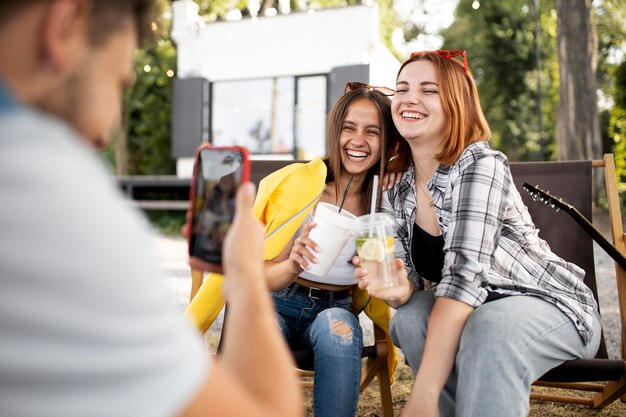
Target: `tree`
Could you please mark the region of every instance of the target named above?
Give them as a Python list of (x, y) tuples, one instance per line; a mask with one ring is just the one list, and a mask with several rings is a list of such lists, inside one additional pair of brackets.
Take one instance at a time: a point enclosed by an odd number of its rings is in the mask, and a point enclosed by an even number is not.
[(618, 178), (622, 181), (626, 180), (626, 61), (624, 57), (624, 51), (626, 47), (626, 0), (603, 0), (594, 9), (594, 20), (596, 24), (599, 44), (599, 50), (597, 76), (599, 90), (602, 94), (601, 121), (601, 128), (603, 135), (603, 152), (613, 152), (615, 156), (616, 167)]
[(557, 142), (559, 159), (566, 160), (601, 158), (602, 144), (598, 114), (596, 86), (597, 50), (597, 38), (592, 20), (592, 0), (557, 0), (557, 47), (559, 63), (559, 74), (560, 82), (557, 118)]
[(611, 138), (614, 142), (614, 149), (618, 179), (622, 180), (626, 180), (626, 61), (625, 61), (615, 68), (615, 81), (614, 106), (611, 112), (608, 132)]
[(136, 70), (138, 74), (136, 83), (127, 93), (125, 98), (124, 117), (128, 139), (129, 159), (128, 165), (129, 173), (138, 175), (155, 174), (174, 174), (176, 165), (170, 155), (171, 147), (171, 124), (172, 78), (174, 74), (176, 65), (176, 52), (168, 33), (168, 35), (138, 52), (137, 56)]
[[(175, 73), (176, 52), (169, 35), (169, 21), (161, 16), (151, 24), (156, 37), (141, 49), (137, 51), (135, 59), (135, 83), (125, 94), (124, 98), (121, 128), (113, 132), (112, 145), (102, 153), (106, 161), (112, 164), (117, 175), (138, 174), (173, 174), (175, 169), (174, 161), (170, 158), (171, 136), (170, 128), (171, 102), (171, 80)], [(166, 10), (164, 4), (162, 10)]]
[[(548, 53), (551, 37), (557, 24), (552, 13), (554, 3), (549, 1), (540, 2), (540, 8), (535, 19), (531, 0), (511, 0), (507, 1), (489, 0), (480, 0), (478, 9), (473, 9), (473, 0), (460, 0), (455, 11), (455, 22), (441, 33), (444, 39), (443, 49), (463, 49), (467, 51), (469, 64), (476, 80), (483, 108), (492, 129), (492, 145), (505, 152), (511, 160), (544, 160), (553, 158), (554, 120), (551, 116), (556, 105), (554, 85), (556, 59)], [(542, 29), (537, 40), (542, 65), (537, 69), (534, 29), (537, 22)], [(541, 107), (537, 99), (541, 90)]]

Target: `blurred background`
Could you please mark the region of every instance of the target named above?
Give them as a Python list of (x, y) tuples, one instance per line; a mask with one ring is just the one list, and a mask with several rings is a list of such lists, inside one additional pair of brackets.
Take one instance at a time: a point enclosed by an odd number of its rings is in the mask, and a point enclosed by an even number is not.
[[(184, 179), (191, 175), (194, 149), (204, 140), (217, 145), (246, 145), (256, 159), (308, 159), (326, 154), (325, 143), (326, 114), (347, 81), (360, 81), (375, 85), (394, 87), (398, 66), (413, 50), (464, 49), (476, 80), (485, 113), (493, 131), (492, 146), (505, 152), (512, 161), (595, 159), (607, 152), (614, 152), (620, 180), (626, 177), (626, 0), (204, 0), (162, 1), (162, 14), (153, 23), (155, 40), (137, 52), (135, 85), (126, 93), (122, 127), (114, 133), (112, 145), (102, 154), (118, 176), (169, 176)], [(602, 195), (595, 200), (602, 205)]]

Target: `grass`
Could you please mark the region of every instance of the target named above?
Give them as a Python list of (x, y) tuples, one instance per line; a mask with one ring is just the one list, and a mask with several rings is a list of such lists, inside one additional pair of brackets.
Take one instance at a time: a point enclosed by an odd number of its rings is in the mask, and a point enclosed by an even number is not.
[[(529, 417), (586, 417), (591, 416), (614, 417), (622, 417), (626, 415), (626, 403), (615, 402), (602, 410), (593, 410), (588, 407), (570, 404), (564, 404), (541, 401), (531, 401)], [(410, 368), (404, 364), (397, 368), (395, 375), (395, 381), (392, 387), (392, 397), (394, 416), (400, 416), (412, 387), (413, 378)], [(360, 395), (356, 417), (375, 417), (382, 416), (377, 382), (375, 381)], [(313, 417), (312, 398), (312, 390), (308, 389), (304, 391), (307, 416)], [(538, 392), (563, 394), (563, 391), (558, 391), (552, 388), (538, 387), (532, 387)], [(572, 391), (568, 391), (567, 394), (580, 395)]]
[[(543, 401), (531, 401), (529, 417), (626, 417), (626, 404), (619, 401), (614, 402), (602, 410), (594, 410), (584, 406)], [(394, 416), (399, 417), (403, 409), (412, 387), (413, 377), (410, 368), (403, 364), (399, 364), (395, 374), (395, 381), (391, 388)], [(360, 395), (356, 417), (375, 417), (382, 416), (377, 382), (373, 381), (367, 389)], [(561, 395), (570, 395), (585, 396), (589, 394), (572, 391), (566, 391), (543, 387), (533, 387), (534, 392), (549, 393)], [(307, 415), (313, 417), (312, 400), (312, 390), (307, 388), (304, 392)], [(219, 331), (216, 335), (207, 333), (207, 341), (213, 353), (219, 339)], [(604, 218), (604, 222), (608, 222), (607, 216), (601, 217), (594, 214), (594, 220)], [(602, 230), (608, 230), (608, 223), (600, 226)]]
[(185, 211), (179, 210), (144, 210), (145, 213), (150, 224), (166, 236), (181, 237), (181, 228), (185, 222)]

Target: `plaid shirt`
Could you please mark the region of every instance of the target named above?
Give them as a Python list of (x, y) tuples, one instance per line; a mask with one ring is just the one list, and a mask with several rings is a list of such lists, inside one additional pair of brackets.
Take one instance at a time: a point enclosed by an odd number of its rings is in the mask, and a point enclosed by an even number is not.
[[(556, 306), (573, 321), (585, 343), (591, 339), (593, 314), (598, 307), (591, 291), (583, 282), (584, 271), (576, 265), (566, 262), (551, 251), (549, 245), (538, 236), (538, 232), (513, 182), (507, 158), (502, 153), (492, 150), (487, 142), (477, 142), (467, 147), (456, 163), (448, 167), (439, 166), (428, 185), (435, 204), (435, 210), (444, 239), (444, 263), (441, 282), (436, 286), (436, 295), (455, 299), (476, 308), (486, 300), (488, 290), (504, 294), (537, 296)], [(412, 231), (416, 216), (416, 191), (414, 167), (410, 166), (396, 186), (383, 194), (382, 210), (394, 215), (396, 222), (396, 256), (405, 261), (408, 275), (421, 289), (429, 287), (429, 282), (420, 277), (413, 265), (411, 254)]]

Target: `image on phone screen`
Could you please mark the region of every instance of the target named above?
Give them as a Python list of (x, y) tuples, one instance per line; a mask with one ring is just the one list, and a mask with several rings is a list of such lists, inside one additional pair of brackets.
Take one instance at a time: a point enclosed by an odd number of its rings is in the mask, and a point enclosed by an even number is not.
[(221, 264), (223, 242), (234, 216), (235, 208), (235, 194), (243, 179), (244, 157), (241, 151), (234, 149), (204, 148), (199, 151), (196, 162), (195, 175), (195, 191), (192, 202), (192, 217), (189, 247), (189, 255), (213, 264)]

